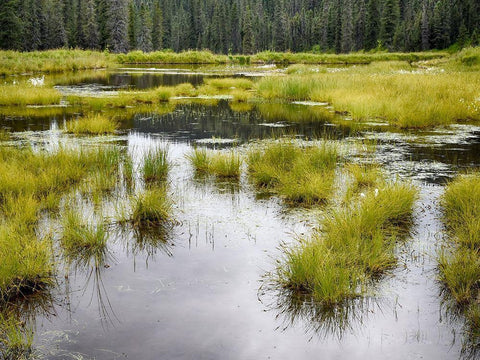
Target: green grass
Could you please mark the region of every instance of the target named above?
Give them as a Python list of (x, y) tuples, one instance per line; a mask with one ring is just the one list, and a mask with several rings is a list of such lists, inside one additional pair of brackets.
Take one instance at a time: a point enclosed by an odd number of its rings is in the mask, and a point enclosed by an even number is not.
[(149, 226), (161, 224), (171, 219), (172, 204), (169, 198), (165, 187), (156, 187), (145, 191), (136, 196), (133, 201), (133, 208), (131, 218), (130, 220), (137, 226)]
[(266, 77), (258, 82), (258, 95), (266, 100), (282, 99), (292, 101), (311, 101), (328, 102), (339, 112), (348, 112), (355, 120), (360, 121), (375, 119), (385, 120), (400, 128), (422, 128), (448, 124), (463, 120), (480, 120), (480, 104), (478, 100), (478, 88), (480, 84), (480, 76), (476, 73), (459, 73), (455, 72), (435, 73), (393, 73), (387, 67), (379, 70), (378, 66), (363, 68), (350, 68), (339, 73), (331, 73), (312, 75), (293, 75), (285, 77)]
[(476, 172), (461, 176), (449, 183), (442, 198), (442, 204), (444, 211), (444, 219), (450, 239), (443, 250), (439, 252), (438, 261), (439, 279), (466, 319), (466, 334), (469, 340), (478, 344), (480, 337), (480, 306), (478, 301), (480, 286), (480, 179), (480, 173)]
[(86, 221), (78, 210), (67, 209), (62, 215), (62, 219), (61, 220), (63, 231), (61, 239), (61, 244), (68, 258), (72, 259), (81, 258), (89, 258), (92, 256), (105, 253), (107, 244), (107, 232), (105, 224), (102, 222), (97, 222), (97, 224), (93, 224)]
[(19, 320), (14, 315), (6, 313), (0, 313), (0, 354), (2, 359), (23, 360), (30, 359), (34, 349), (32, 348), (34, 337), (33, 331)]
[(105, 68), (114, 66), (111, 56), (103, 52), (83, 50), (70, 50), (61, 49), (55, 50), (28, 52), (6, 51), (0, 51), (0, 75), (36, 72), (45, 72), (49, 73), (58, 72)]
[(19, 224), (11, 222), (7, 225), (0, 225), (0, 261), (2, 265), (0, 268), (0, 298), (5, 302), (20, 296), (25, 296), (31, 293), (45, 288), (52, 284), (54, 271), (53, 262), (53, 256), (49, 239), (39, 240), (32, 228)]
[(239, 155), (232, 151), (228, 153), (208, 151), (205, 149), (199, 148), (195, 148), (191, 153), (187, 155), (187, 158), (193, 167), (196, 175), (212, 175), (218, 178), (223, 179), (229, 178), (236, 179), (240, 178), (242, 160)]
[(340, 159), (337, 147), (327, 142), (303, 148), (291, 142), (282, 141), (268, 145), (263, 149), (255, 149), (248, 154), (249, 177), (256, 186), (280, 195), (289, 203), (296, 204), (311, 205), (326, 202), (332, 194), (332, 189), (335, 177), (334, 172), (337, 163)]
[(168, 150), (160, 148), (155, 148), (147, 151), (143, 159), (143, 163), (141, 168), (141, 172), (146, 183), (147, 182), (158, 182), (165, 181), (167, 178), (169, 169), (168, 154)]
[(322, 229), (315, 232), (311, 238), (300, 241), (296, 247), (285, 249), (285, 256), (277, 270), (277, 278), (282, 286), (294, 292), (306, 294), (325, 305), (332, 306), (342, 303), (349, 299), (362, 296), (370, 281), (377, 278), (396, 265), (395, 248), (398, 233), (405, 233), (412, 222), (413, 205), (417, 197), (416, 189), (410, 185), (396, 182), (387, 184), (376, 194), (372, 191), (367, 193), (366, 197), (353, 201), (345, 208), (329, 212), (325, 217)]
[(119, 129), (119, 124), (114, 120), (101, 114), (89, 114), (75, 120), (71, 120), (66, 123), (66, 131), (73, 134), (78, 135), (100, 135), (113, 134)]
[(0, 106), (15, 106), (38, 105), (56, 105), (60, 103), (62, 96), (58, 90), (46, 86), (44, 87), (34, 87), (27, 84), (20, 84), (16, 85), (4, 84), (0, 86)]
[(147, 53), (140, 51), (133, 51), (126, 54), (119, 54), (116, 59), (118, 63), (123, 64), (198, 64), (205, 64), (226, 63), (229, 58), (225, 55), (217, 55), (207, 51), (187, 51), (176, 53), (169, 51), (159, 51)]

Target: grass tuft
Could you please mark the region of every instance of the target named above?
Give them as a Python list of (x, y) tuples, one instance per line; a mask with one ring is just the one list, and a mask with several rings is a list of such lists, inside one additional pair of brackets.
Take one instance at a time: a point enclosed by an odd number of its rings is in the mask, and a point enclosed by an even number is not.
[(66, 131), (73, 134), (78, 135), (98, 135), (113, 134), (118, 130), (119, 126), (117, 122), (103, 115), (99, 114), (90, 114), (75, 120), (71, 120), (67, 122), (66, 127)]

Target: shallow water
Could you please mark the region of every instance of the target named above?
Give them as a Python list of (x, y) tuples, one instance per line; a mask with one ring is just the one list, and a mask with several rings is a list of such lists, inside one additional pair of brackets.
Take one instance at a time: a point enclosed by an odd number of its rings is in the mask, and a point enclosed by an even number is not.
[[(435, 255), (442, 239), (438, 199), (442, 192), (444, 182), (463, 169), (480, 166), (480, 126), (460, 125), (431, 132), (388, 132), (381, 126), (351, 127), (333, 117), (320, 104), (256, 105), (237, 111), (225, 100), (216, 105), (180, 104), (168, 114), (138, 113), (125, 116), (122, 133), (112, 137), (76, 139), (61, 133), (64, 120), (76, 115), (75, 110), (69, 109), (59, 115), (22, 118), (0, 115), (0, 126), (15, 131), (12, 142), (49, 148), (59, 143), (114, 143), (126, 148), (135, 160), (147, 149), (157, 146), (168, 146), (170, 160), (173, 164), (169, 177), (169, 191), (175, 203), (174, 214), (179, 223), (160, 234), (141, 234), (112, 228), (107, 257), (98, 268), (83, 266), (67, 270), (45, 303), (31, 312), (36, 318), (35, 348), (47, 359), (79, 358), (92, 359), (308, 359), (321, 357), (328, 359), (421, 359), (454, 359), (462, 357), (462, 322), (451, 317), (441, 303), (440, 289), (435, 280)], [(416, 206), (416, 222), (410, 239), (398, 248), (399, 264), (396, 270), (378, 283), (374, 296), (354, 303), (342, 313), (328, 314), (313, 303), (293, 301), (270, 285), (267, 273), (274, 270), (283, 244), (293, 244), (298, 236), (308, 235), (317, 224), (319, 210), (286, 208), (278, 199), (259, 197), (243, 176), (238, 184), (195, 179), (185, 156), (196, 145), (219, 149), (239, 145), (239, 151), (246, 151), (252, 141), (293, 135), (302, 140), (322, 137), (348, 144), (360, 144), (364, 139), (374, 143), (374, 158), (384, 165), (390, 176), (409, 179), (420, 188), (421, 197)], [(348, 154), (355, 162), (364, 160), (358, 151)]]

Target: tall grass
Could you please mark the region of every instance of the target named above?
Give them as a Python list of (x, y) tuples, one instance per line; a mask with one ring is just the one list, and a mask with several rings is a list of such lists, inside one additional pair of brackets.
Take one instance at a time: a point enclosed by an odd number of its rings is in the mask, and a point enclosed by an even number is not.
[(35, 232), (32, 228), (19, 224), (10, 223), (7, 225), (0, 225), (0, 261), (2, 265), (0, 268), (0, 297), (3, 301), (12, 299), (19, 296), (25, 296), (33, 292), (46, 287), (53, 283), (53, 256), (51, 250), (51, 245), (48, 239), (41, 240), (37, 239)]
[[(23, 149), (0, 147), (0, 263), (0, 300), (7, 300), (42, 289), (51, 284), (54, 270), (51, 238), (39, 238), (36, 232), (36, 227), (43, 210), (55, 210), (64, 194), (97, 172), (103, 172), (114, 175), (118, 169), (119, 150), (114, 148), (82, 149), (77, 150), (61, 148), (51, 153), (39, 151), (35, 152), (29, 148)], [(65, 223), (64, 246), (71, 251), (81, 248), (91, 249), (89, 243), (95, 239), (102, 239), (102, 227), (95, 227), (95, 231), (76, 220), (71, 214), (64, 214)]]
[(278, 281), (287, 289), (310, 295), (316, 300), (328, 306), (332, 306), (362, 295), (371, 280), (383, 274), (397, 263), (394, 248), (398, 233), (405, 233), (412, 221), (413, 206), (417, 196), (416, 190), (410, 184), (392, 183), (386, 185), (377, 193), (370, 191), (365, 197), (351, 202), (346, 208), (333, 211), (326, 215), (322, 229), (315, 232), (312, 238), (301, 241), (296, 247), (285, 249), (285, 256), (277, 270)]
[(444, 210), (444, 217), (450, 239), (450, 243), (438, 254), (439, 279), (465, 316), (469, 336), (473, 336), (472, 340), (477, 344), (480, 338), (480, 324), (479, 320), (480, 306), (478, 302), (480, 276), (480, 174), (478, 172), (458, 177), (448, 185), (442, 199), (442, 203)]
[(228, 153), (216, 152), (210, 152), (205, 149), (195, 148), (191, 153), (187, 155), (187, 158), (193, 167), (197, 175), (206, 175), (210, 174), (218, 178), (240, 178), (242, 160), (239, 155), (233, 152)]
[(71, 120), (66, 123), (66, 131), (73, 134), (78, 135), (98, 135), (113, 134), (118, 130), (119, 126), (117, 122), (112, 119), (101, 114), (89, 114), (85, 116), (75, 120)]
[(67, 257), (74, 259), (79, 257), (84, 258), (88, 258), (105, 252), (107, 243), (107, 234), (105, 224), (99, 221), (95, 224), (87, 222), (83, 217), (83, 214), (77, 210), (67, 209), (62, 215), (62, 221), (63, 233), (61, 239), (61, 243), (66, 253)]
[(248, 157), (249, 176), (255, 185), (280, 195), (288, 202), (295, 204), (311, 205), (317, 203), (325, 202), (331, 196), (334, 179), (334, 171), (339, 159), (339, 154), (336, 146), (326, 142), (316, 145), (303, 148), (291, 142), (282, 141), (268, 145), (263, 149), (255, 149), (251, 151)]
[(31, 358), (33, 351), (32, 347), (33, 343), (34, 335), (33, 331), (24, 324), (12, 314), (6, 313), (0, 313), (0, 354), (3, 359), (22, 360)]
[(13, 85), (8, 84), (8, 85), (2, 84), (4, 85), (0, 85), (0, 106), (15, 106), (38, 105), (54, 105), (59, 104), (62, 97), (61, 93), (55, 89), (47, 87), (33, 87), (25, 84)]
[(146, 182), (156, 182), (165, 181), (167, 178), (169, 169), (168, 154), (168, 150), (160, 148), (148, 150), (143, 159), (143, 164), (141, 170), (143, 177)]
[(418, 74), (404, 73), (393, 74), (371, 71), (359, 71), (350, 68), (347, 72), (304, 76), (268, 77), (258, 82), (258, 94), (265, 99), (305, 100), (330, 102), (337, 111), (348, 111), (355, 120), (366, 120), (378, 118), (388, 121), (401, 128), (418, 128), (448, 124), (459, 120), (480, 119), (480, 105), (478, 99), (478, 88), (480, 84), (480, 76), (472, 73), (422, 73)]
[(32, 72), (46, 72), (50, 73), (57, 72), (104, 68), (113, 66), (112, 57), (103, 52), (83, 50), (64, 50), (55, 50), (28, 52), (6, 51), (0, 51), (0, 74), (16, 74)]
[(131, 220), (135, 226), (148, 226), (157, 225), (171, 219), (171, 212), (172, 206), (165, 187), (161, 186), (162, 187), (156, 187), (145, 191), (136, 196), (133, 201), (133, 208)]

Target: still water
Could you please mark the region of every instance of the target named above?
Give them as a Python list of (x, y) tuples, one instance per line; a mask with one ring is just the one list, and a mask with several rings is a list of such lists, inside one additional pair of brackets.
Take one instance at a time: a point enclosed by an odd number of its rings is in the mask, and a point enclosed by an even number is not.
[[(446, 181), (464, 169), (480, 165), (480, 127), (465, 124), (427, 132), (399, 132), (379, 124), (357, 126), (332, 114), (325, 107), (287, 104), (255, 104), (239, 109), (223, 100), (210, 104), (179, 104), (165, 113), (122, 113), (122, 131), (117, 136), (96, 138), (73, 138), (60, 132), (64, 122), (78, 115), (79, 109), (63, 108), (52, 114), (20, 116), (0, 115), (0, 126), (14, 131), (13, 143), (47, 147), (60, 143), (115, 144), (125, 148), (136, 160), (145, 150), (158, 146), (167, 147), (172, 165), (168, 181), (170, 194), (175, 204), (174, 215), (177, 222), (159, 233), (145, 234), (117, 227), (111, 229), (107, 255), (97, 267), (92, 263), (61, 266), (58, 282), (48, 297), (26, 305), (24, 311), (36, 320), (35, 347), (40, 355), (49, 359), (293, 359), (458, 359), (462, 351), (462, 321), (451, 316), (443, 305), (436, 279), (435, 256), (443, 237), (438, 201)], [(276, 197), (260, 197), (244, 176), (236, 183), (197, 179), (185, 156), (197, 145), (220, 149), (233, 147), (245, 153), (253, 142), (286, 136), (305, 141), (322, 138), (347, 144), (375, 143), (374, 158), (385, 167), (390, 177), (409, 179), (420, 188), (420, 199), (416, 205), (416, 220), (410, 239), (398, 248), (399, 266), (389, 275), (380, 280), (373, 294), (340, 310), (326, 311), (310, 301), (293, 299), (272, 286), (268, 276), (282, 255), (281, 246), (293, 244), (299, 236), (308, 235), (318, 223), (320, 209), (302, 209), (287, 207)], [(129, 76), (119, 73), (100, 83), (113, 89), (132, 85)], [(139, 88), (166, 84), (155, 74), (133, 85)], [(187, 80), (177, 76), (171, 83), (203, 80), (189, 74)], [(361, 161), (361, 154), (351, 152), (350, 159)]]

